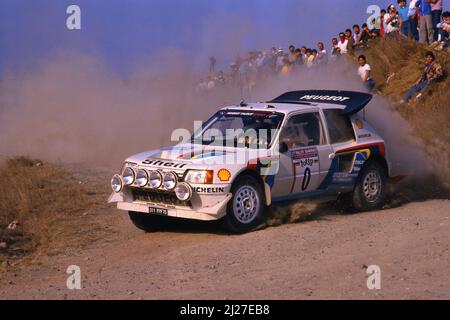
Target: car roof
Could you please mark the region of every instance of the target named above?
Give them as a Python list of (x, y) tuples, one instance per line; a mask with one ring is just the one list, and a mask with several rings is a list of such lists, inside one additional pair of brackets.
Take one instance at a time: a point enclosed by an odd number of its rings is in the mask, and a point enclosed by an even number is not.
[(288, 114), (296, 111), (324, 109), (341, 109), (343, 115), (352, 115), (362, 110), (372, 99), (372, 94), (352, 91), (328, 90), (299, 90), (287, 92), (268, 102), (264, 103), (241, 103), (239, 107), (228, 107), (224, 109), (237, 108), (241, 108), (241, 110), (252, 111), (258, 110), (259, 111), (276, 111)]
[(258, 103), (245, 103), (245, 105), (231, 106), (227, 106), (221, 110), (237, 110), (251, 112), (257, 111), (274, 112), (279, 112), (287, 115), (288, 114), (299, 111), (303, 111), (323, 109), (340, 109), (342, 110), (347, 106), (343, 105), (332, 104), (320, 103), (304, 103), (300, 104), (288, 103), (265, 103), (262, 102)]

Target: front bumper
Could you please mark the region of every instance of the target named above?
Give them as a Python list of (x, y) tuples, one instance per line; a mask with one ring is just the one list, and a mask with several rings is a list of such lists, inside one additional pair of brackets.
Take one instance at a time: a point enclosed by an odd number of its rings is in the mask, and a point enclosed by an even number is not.
[(183, 218), (197, 220), (211, 221), (220, 219), (226, 215), (227, 204), (232, 197), (232, 193), (226, 193), (218, 195), (196, 195), (196, 199), (191, 206), (183, 206), (169, 205), (161, 203), (141, 201), (136, 201), (130, 196), (130, 192), (125, 191), (111, 194), (108, 203), (117, 203), (117, 208), (121, 210), (146, 213), (149, 214), (149, 208), (167, 209), (167, 216), (179, 218)]

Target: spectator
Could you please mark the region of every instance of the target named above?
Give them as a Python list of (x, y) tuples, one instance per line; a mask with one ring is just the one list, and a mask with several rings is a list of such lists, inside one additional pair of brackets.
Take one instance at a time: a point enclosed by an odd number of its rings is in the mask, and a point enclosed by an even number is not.
[(410, 24), (408, 13), (409, 13), (409, 8), (407, 4), (406, 0), (398, 0), (399, 8), (399, 12), (401, 28), (401, 32), (404, 36), (409, 37), (411, 37)]
[(425, 55), (426, 68), (425, 68), (424, 72), (420, 78), (408, 91), (404, 97), (399, 103), (404, 103), (408, 101), (414, 94), (414, 93), (419, 92), (419, 93), (415, 99), (419, 99), (426, 88), (430, 86), (433, 82), (440, 78), (443, 74), (442, 67), (435, 61), (435, 57), (432, 51), (428, 51)]
[(306, 46), (302, 46), (301, 51), (301, 56), (303, 65), (304, 64), (306, 64), (307, 60), (307, 55), (306, 57), (307, 52), (307, 48)]
[(295, 51), (296, 55), (296, 59), (295, 63), (298, 65), (302, 65), (303, 64), (302, 53), (300, 48), (297, 48)]
[(289, 61), (289, 59), (288, 57), (284, 57), (282, 61), (283, 61), (283, 65), (280, 71), (282, 75), (289, 75), (291, 73), (292, 67)]
[(308, 56), (307, 66), (308, 68), (312, 67), (312, 66), (317, 64), (317, 60), (318, 52), (316, 49), (309, 49), (311, 53), (309, 57)]
[(361, 54), (358, 58), (358, 61), (360, 66), (358, 70), (358, 74), (361, 78), (364, 84), (368, 91), (372, 91), (375, 86), (375, 81), (372, 79), (371, 74), (371, 68), (369, 64), (367, 64), (366, 56), (362, 55)]
[(347, 54), (348, 52), (348, 40), (343, 32), (342, 31), (339, 35), (339, 39), (338, 46), (339, 52), (342, 56), (342, 54)]
[(381, 38), (384, 38), (385, 36), (385, 23), (384, 19), (386, 14), (386, 10), (382, 9), (380, 12), (379, 24), (380, 26), (380, 34)]
[(430, 0), (418, 0), (415, 6), (419, 8), (418, 12), (420, 15), (420, 42), (423, 43), (427, 43), (429, 44), (433, 42), (433, 29), (431, 11)]
[(318, 50), (317, 59), (317, 63), (320, 64), (326, 64), (328, 63), (328, 59), (327, 52), (325, 48), (323, 43), (321, 42), (320, 41), (317, 45)]
[(345, 32), (345, 36), (348, 41), (347, 46), (347, 51), (349, 52), (353, 52), (355, 45), (352, 34), (352, 31), (349, 29), (348, 28)]
[(410, 26), (411, 36), (414, 40), (419, 41), (418, 22), (419, 17), (418, 16), (418, 8), (416, 7), (416, 3), (420, 0), (411, 0), (409, 7), (408, 15), (409, 21)]
[(400, 23), (400, 18), (394, 5), (390, 5), (388, 8), (387, 12), (384, 17), (384, 29), (385, 35), (391, 34), (399, 31)]
[(331, 52), (331, 56), (330, 58), (333, 62), (337, 60), (337, 58), (340, 54), (340, 50), (338, 44), (338, 39), (336, 38), (332, 38), (331, 45), (332, 50)]
[(381, 29), (377, 28), (377, 22), (376, 24), (377, 19), (375, 18), (373, 18), (371, 23), (372, 29), (369, 30), (370, 38), (373, 39), (374, 39), (380, 36), (380, 30)]
[(209, 70), (210, 72), (214, 72), (215, 70), (216, 60), (214, 56), (211, 56), (209, 59)]
[(353, 27), (353, 39), (355, 47), (359, 47), (360, 45), (360, 36), (361, 32), (360, 28), (358, 24), (355, 24)]
[(443, 50), (446, 46), (449, 40), (450, 24), (450, 11), (446, 11), (442, 16), (443, 21), (437, 25), (439, 32), (438, 42), (439, 40), (440, 42), (440, 46), (436, 49), (439, 50)]
[(433, 41), (438, 41), (439, 29), (437, 26), (441, 21), (441, 17), (443, 9), (443, 5), (442, 0), (431, 0), (431, 5), (430, 3), (431, 8), (431, 12), (433, 31)]
[(365, 22), (362, 26), (362, 30), (359, 39), (360, 46), (361, 46), (365, 47), (370, 39), (371, 37), (371, 35), (367, 24)]
[(289, 60), (290, 64), (294, 64), (296, 60), (295, 48), (296, 50), (295, 46), (291, 45), (289, 47), (290, 56), (289, 54)]

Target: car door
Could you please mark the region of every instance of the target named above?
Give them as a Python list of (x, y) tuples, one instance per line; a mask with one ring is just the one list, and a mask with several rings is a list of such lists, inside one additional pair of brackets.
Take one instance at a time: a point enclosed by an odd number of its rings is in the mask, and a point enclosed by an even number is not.
[(280, 155), (280, 170), (276, 180), (275, 186), (273, 191), (275, 196), (290, 196), (315, 191), (318, 187), (324, 174), (328, 169), (331, 161), (329, 156), (332, 152), (331, 146), (327, 144), (327, 141), (322, 119), (319, 111), (300, 112), (292, 115), (287, 119), (286, 123), (281, 132), (279, 141), (281, 146), (285, 145), (287, 148)]

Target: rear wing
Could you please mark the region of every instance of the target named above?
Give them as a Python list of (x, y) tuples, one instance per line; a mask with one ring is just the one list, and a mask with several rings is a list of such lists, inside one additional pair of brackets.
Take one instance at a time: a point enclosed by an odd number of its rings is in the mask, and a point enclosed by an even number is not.
[(329, 90), (303, 90), (299, 91), (293, 91), (285, 93), (271, 101), (268, 103), (281, 103), (304, 104), (308, 104), (321, 102), (326, 103), (340, 105), (345, 107), (342, 111), (342, 115), (350, 115), (355, 114), (362, 110), (371, 100), (373, 96), (370, 94), (360, 92)]

